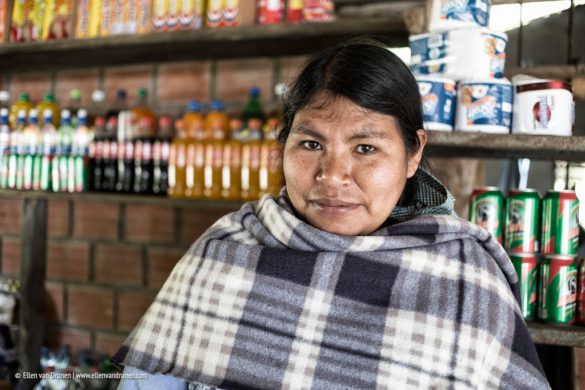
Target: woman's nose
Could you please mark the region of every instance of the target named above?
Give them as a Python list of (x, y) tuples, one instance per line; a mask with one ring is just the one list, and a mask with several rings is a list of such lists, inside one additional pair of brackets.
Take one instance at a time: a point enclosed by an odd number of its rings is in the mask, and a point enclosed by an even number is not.
[(350, 168), (351, 163), (350, 162), (349, 156), (345, 157), (335, 153), (325, 153), (321, 158), (317, 175), (316, 180), (324, 184), (331, 185), (343, 185), (349, 183), (351, 179)]

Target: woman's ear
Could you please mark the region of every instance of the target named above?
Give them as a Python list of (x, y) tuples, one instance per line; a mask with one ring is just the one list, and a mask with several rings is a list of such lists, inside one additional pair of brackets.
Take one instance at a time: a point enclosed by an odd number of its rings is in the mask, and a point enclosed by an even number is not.
[(417, 136), (419, 140), (419, 146), (418, 150), (411, 154), (408, 159), (407, 178), (413, 177), (417, 170), (421, 161), (423, 154), (424, 148), (427, 142), (427, 134), (425, 130), (419, 129), (417, 132)]

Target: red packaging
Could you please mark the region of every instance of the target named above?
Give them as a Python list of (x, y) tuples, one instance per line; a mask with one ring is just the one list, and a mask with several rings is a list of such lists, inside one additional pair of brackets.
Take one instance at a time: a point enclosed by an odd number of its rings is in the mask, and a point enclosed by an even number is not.
[(261, 25), (275, 24), (283, 21), (284, 13), (284, 0), (258, 0), (258, 23)]
[(333, 0), (304, 0), (303, 11), (303, 20), (307, 22), (326, 21), (330, 21), (334, 19), (334, 4)]
[(585, 325), (585, 258), (580, 260), (578, 271), (578, 279), (577, 302), (577, 315), (576, 322), (581, 325)]
[(303, 21), (303, 10), (304, 0), (287, 0), (287, 14), (286, 18), (287, 22), (292, 23), (299, 23)]

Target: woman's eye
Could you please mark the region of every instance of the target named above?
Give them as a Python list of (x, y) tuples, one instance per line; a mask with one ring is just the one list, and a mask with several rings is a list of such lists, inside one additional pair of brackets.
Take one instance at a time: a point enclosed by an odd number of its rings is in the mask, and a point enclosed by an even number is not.
[(304, 147), (310, 150), (318, 150), (322, 147), (321, 146), (318, 142), (314, 141), (303, 141), (302, 144)]
[(375, 147), (371, 145), (366, 145), (362, 144), (357, 146), (356, 151), (361, 154), (369, 154), (373, 153), (376, 149)]

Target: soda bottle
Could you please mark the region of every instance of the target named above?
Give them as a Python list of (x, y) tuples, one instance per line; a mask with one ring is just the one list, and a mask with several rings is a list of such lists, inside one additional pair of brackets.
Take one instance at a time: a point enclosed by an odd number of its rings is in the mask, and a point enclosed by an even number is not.
[(112, 192), (116, 191), (116, 184), (118, 180), (118, 143), (116, 139), (108, 139), (104, 141), (104, 169), (103, 173), (104, 177), (102, 186), (102, 190), (108, 192)]
[(222, 172), (224, 143), (226, 131), (222, 127), (216, 126), (212, 134), (212, 138), (205, 141), (204, 158), (204, 197), (210, 199), (221, 199), (222, 195)]
[(18, 182), (23, 180), (18, 178), (22, 173), (22, 167), (24, 162), (23, 153), (24, 149), (23, 140), (23, 132), (26, 125), (27, 111), (23, 109), (18, 112), (17, 119), (17, 125), (10, 135), (10, 154), (8, 162), (8, 172), (7, 187), (11, 189), (17, 189), (17, 182)]
[(153, 146), (153, 182), (152, 189), (154, 194), (159, 195), (166, 195), (169, 189), (168, 184), (169, 155), (170, 153), (170, 144), (169, 139), (156, 139)]
[(52, 114), (53, 125), (56, 126), (60, 123), (59, 112), (59, 108), (56, 102), (54, 94), (48, 91), (44, 96), (41, 102), (37, 106), (37, 111), (39, 115), (43, 115), (40, 122), (41, 125), (44, 124), (44, 113), (47, 109), (51, 110)]
[(245, 125), (249, 126), (249, 120), (254, 118), (260, 120), (262, 124), (266, 119), (260, 100), (260, 89), (257, 87), (252, 87), (249, 91), (249, 99), (243, 111), (242, 115), (242, 119)]
[(18, 117), (21, 110), (25, 110), (25, 121), (29, 114), (29, 110), (32, 109), (32, 103), (30, 102), (30, 98), (28, 93), (25, 92), (20, 94), (18, 100), (12, 106), (10, 112), (10, 120), (9, 118), (10, 125), (13, 129), (17, 127)]
[[(144, 88), (140, 88), (138, 92), (138, 101), (131, 111), (131, 131), (132, 137), (138, 138), (143, 137), (155, 137), (155, 116), (153, 111), (148, 104), (148, 91)], [(149, 119), (148, 121), (144, 121), (145, 117)]]
[(152, 192), (153, 167), (152, 156), (152, 145), (151, 141), (147, 139), (137, 140), (135, 144), (135, 159), (134, 166), (135, 170), (134, 179), (134, 185), (133, 190), (135, 193), (148, 194)]
[(9, 92), (5, 90), (1, 90), (0, 93), (0, 110), (3, 109), (7, 109), (9, 113), (10, 111), (10, 94)]
[(105, 98), (106, 96), (104, 90), (94, 90), (92, 93), (91, 100), (92, 102), (89, 111), (89, 124), (95, 123), (91, 121), (96, 117), (100, 116), (104, 117), (107, 122), (105, 104)]
[(72, 150), (73, 140), (75, 131), (71, 124), (71, 113), (67, 110), (62, 110), (61, 115), (61, 124), (57, 132), (57, 144), (53, 167), (52, 183), (53, 191), (56, 192), (67, 192), (69, 183), (69, 160)]
[(186, 181), (186, 167), (187, 149), (188, 141), (183, 121), (180, 119), (175, 122), (176, 136), (171, 145), (170, 149), (168, 173), (168, 194), (172, 197), (185, 197)]
[(249, 138), (244, 141), (242, 147), (241, 174), (241, 198), (244, 200), (255, 200), (259, 198), (260, 182), (260, 156), (262, 124), (260, 120), (256, 118), (251, 118), (249, 121), (248, 128)]
[(120, 112), (128, 109), (127, 100), (127, 92), (123, 89), (119, 89), (116, 94), (116, 99), (113, 105), (107, 110), (105, 115), (106, 117), (106, 123), (109, 123), (110, 118), (115, 117), (117, 118)]
[(81, 109), (78, 112), (78, 124), (74, 134), (72, 152), (69, 159), (68, 186), (68, 192), (83, 192), (88, 190), (89, 186), (89, 176), (88, 172), (89, 166), (89, 146), (92, 140), (93, 136), (88, 126), (87, 110)]
[(17, 189), (32, 190), (33, 188), (34, 162), (37, 151), (37, 146), (39, 145), (40, 131), (38, 113), (36, 109), (31, 109), (29, 112), (29, 121), (23, 132), (22, 136), (24, 149), (21, 157), (22, 165), (21, 171), (17, 177)]
[(70, 92), (69, 97), (69, 101), (65, 109), (69, 110), (71, 114), (71, 123), (74, 128), (77, 128), (78, 124), (78, 119), (77, 115), (79, 110), (82, 108), (81, 99), (81, 93), (79, 89), (74, 88)]
[(264, 139), (262, 143), (260, 157), (260, 196), (268, 193), (276, 197), (279, 193), (281, 188), (283, 175), (282, 168), (281, 151), (280, 146), (277, 140), (277, 134), (279, 126), (279, 120), (276, 118), (269, 118), (267, 124), (264, 128)]
[(224, 144), (222, 171), (222, 198), (228, 200), (239, 200), (241, 195), (241, 162), (242, 144), (239, 139), (232, 139)]
[(174, 132), (172, 120), (169, 116), (161, 116), (159, 119), (158, 137), (162, 139), (166, 139), (167, 141), (171, 140), (174, 136)]
[(90, 144), (90, 148), (89, 173), (89, 190), (98, 192), (102, 191), (102, 186), (104, 179), (104, 143), (107, 141), (102, 138), (95, 138), (93, 142)]
[(210, 111), (207, 115), (205, 121), (205, 125), (206, 137), (209, 141), (215, 137), (214, 133), (221, 131), (224, 135), (224, 139), (229, 138), (229, 119), (225, 112), (225, 104), (220, 100), (214, 100), (210, 106)]
[(36, 190), (49, 191), (52, 187), (51, 182), (52, 178), (53, 162), (56, 148), (57, 138), (57, 134), (55, 126), (53, 124), (52, 112), (50, 109), (46, 109), (44, 113), (44, 123), (41, 128), (43, 141), (42, 144), (42, 151), (37, 156), (35, 160), (35, 173), (33, 185), (34, 189)]
[(191, 100), (188, 104), (186, 113), (183, 118), (185, 129), (187, 133), (187, 137), (191, 140), (200, 139), (204, 139), (205, 135), (200, 134), (205, 132), (205, 122), (204, 117), (202, 113), (202, 105), (199, 101), (195, 100)]
[(6, 108), (0, 108), (0, 177), (0, 188), (4, 189), (8, 188), (9, 164), (10, 144), (10, 140), (11, 136), (9, 124), (9, 110)]

